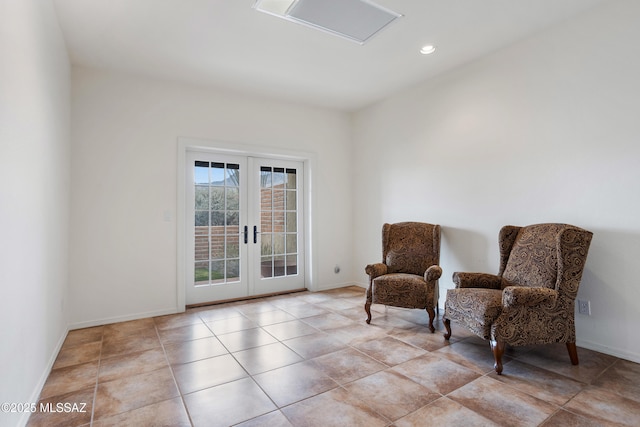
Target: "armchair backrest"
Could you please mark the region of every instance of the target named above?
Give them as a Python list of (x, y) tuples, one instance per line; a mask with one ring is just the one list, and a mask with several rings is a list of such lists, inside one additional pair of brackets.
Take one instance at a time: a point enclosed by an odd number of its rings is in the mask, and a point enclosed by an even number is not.
[(524, 227), (505, 226), (500, 234), (500, 241), (501, 255), (509, 254), (507, 260), (503, 255), (501, 259), (507, 262), (501, 266), (503, 279), (512, 284), (531, 287), (544, 287), (557, 290), (571, 295), (575, 298), (592, 236), (591, 232), (571, 225), (550, 223), (532, 225)]
[(403, 222), (392, 224), (384, 224), (382, 231), (383, 262), (387, 267), (389, 273), (405, 273), (423, 275), (430, 266), (439, 264), (440, 248), (440, 226), (431, 224), (416, 222)]

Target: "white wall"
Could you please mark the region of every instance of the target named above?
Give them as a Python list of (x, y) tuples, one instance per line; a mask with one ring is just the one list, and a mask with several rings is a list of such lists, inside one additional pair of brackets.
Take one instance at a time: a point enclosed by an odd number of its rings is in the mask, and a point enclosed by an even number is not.
[[(66, 332), (67, 320), (66, 316), (68, 267), (69, 153), (69, 109), (70, 69), (65, 46), (51, 2), (38, 0), (2, 1), (0, 6), (0, 271), (0, 402), (35, 402), (41, 387)], [(28, 414), (0, 412), (0, 426), (24, 423)]]
[[(178, 137), (188, 137), (289, 150), (314, 152), (317, 164), (314, 185), (316, 208), (312, 213), (316, 240), (316, 278), (318, 289), (338, 286), (352, 278), (351, 208), (349, 183), (351, 162), (350, 153), (351, 123), (348, 114), (283, 103), (169, 82), (74, 67), (72, 81), (72, 184), (70, 256), (70, 296), (73, 309), (71, 323), (75, 327), (177, 311), (176, 279), (176, 202)], [(344, 268), (338, 276), (332, 270), (337, 262)], [(164, 211), (169, 211), (173, 220), (169, 223), (164, 220)]]
[(380, 260), (380, 232), (382, 223), (417, 219), (443, 225), (441, 297), (439, 305), (443, 306), (447, 288), (452, 288), (451, 276), (454, 271), (498, 272), (497, 233), (503, 224), (523, 225), (541, 222), (566, 222), (587, 228), (595, 233), (578, 298), (591, 300), (592, 316), (576, 315), (578, 344), (640, 362), (640, 342), (636, 331), (640, 321), (640, 262), (640, 205), (639, 190), (640, 82), (640, 2), (622, 1), (596, 10), (400, 94), (356, 114), (354, 138), (355, 185), (355, 268), (358, 282), (365, 285), (364, 265)]

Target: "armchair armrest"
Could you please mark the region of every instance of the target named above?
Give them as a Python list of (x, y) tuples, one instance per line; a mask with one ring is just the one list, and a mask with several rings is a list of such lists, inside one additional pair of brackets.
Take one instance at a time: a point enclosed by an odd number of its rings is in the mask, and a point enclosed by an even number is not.
[(477, 288), (502, 289), (502, 284), (503, 282), (502, 277), (496, 275), (485, 273), (463, 272), (454, 272), (452, 279), (456, 286), (456, 288)]
[(377, 277), (382, 275), (387, 274), (387, 265), (383, 263), (374, 263), (376, 264), (371, 264), (367, 265), (364, 272), (370, 276), (370, 280), (372, 280)]
[(547, 305), (552, 306), (557, 302), (558, 293), (555, 289), (518, 286), (508, 286), (503, 291), (502, 300), (502, 304), (504, 308), (519, 306), (532, 306)]
[(431, 265), (426, 271), (424, 275), (424, 277), (425, 281), (430, 282), (438, 280), (441, 277), (442, 273), (442, 268), (436, 265)]

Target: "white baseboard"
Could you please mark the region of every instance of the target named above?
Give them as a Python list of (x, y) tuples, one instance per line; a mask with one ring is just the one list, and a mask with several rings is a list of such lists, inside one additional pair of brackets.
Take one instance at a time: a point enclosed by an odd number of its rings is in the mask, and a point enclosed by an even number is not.
[(318, 288), (315, 292), (323, 291), (327, 291), (329, 290), (342, 288), (352, 286), (360, 286), (358, 283), (354, 282), (345, 282), (343, 283), (333, 284), (325, 286), (319, 287)]
[(633, 362), (640, 363), (640, 354), (633, 353), (622, 349), (606, 346), (599, 344), (586, 340), (579, 340), (575, 341), (577, 346), (609, 355), (613, 356)]
[(79, 329), (121, 322), (135, 320), (152, 317), (179, 313), (184, 311), (175, 307), (164, 309), (127, 315), (98, 319), (75, 323), (69, 326), (69, 330)]
[[(45, 383), (48, 378), (57, 357), (65, 340), (69, 330), (69, 328), (67, 328), (60, 337), (54, 349), (44, 370), (41, 375), (39, 380), (34, 389), (30, 398), (27, 402), (37, 403)], [(19, 421), (18, 426), (24, 426), (26, 425), (31, 414), (30, 412), (25, 411)]]

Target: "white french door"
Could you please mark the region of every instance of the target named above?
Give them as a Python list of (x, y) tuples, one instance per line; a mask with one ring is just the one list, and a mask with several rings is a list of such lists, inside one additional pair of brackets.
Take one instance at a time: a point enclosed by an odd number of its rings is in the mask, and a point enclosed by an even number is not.
[(186, 304), (198, 304), (305, 288), (304, 262), (303, 166), (301, 162), (194, 151), (188, 151), (186, 158), (186, 265)]

